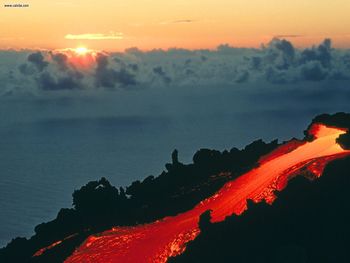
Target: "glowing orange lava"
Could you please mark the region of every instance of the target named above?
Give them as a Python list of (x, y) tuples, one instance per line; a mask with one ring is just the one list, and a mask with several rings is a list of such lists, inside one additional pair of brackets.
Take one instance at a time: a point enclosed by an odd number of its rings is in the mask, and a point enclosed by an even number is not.
[(58, 245), (59, 245), (63, 242), (76, 236), (78, 234), (76, 233), (71, 235), (70, 235), (66, 237), (62, 240), (57, 241), (51, 244), (51, 245), (41, 249), (36, 252), (33, 256), (34, 257), (40, 256), (48, 250), (49, 250), (57, 246)]
[(67, 263), (86, 262), (166, 262), (169, 257), (182, 253), (185, 249), (186, 243), (196, 238), (200, 231), (198, 227), (199, 218), (202, 213), (210, 209), (213, 222), (218, 222), (233, 214), (239, 215), (247, 209), (246, 200), (250, 199), (257, 203), (265, 199), (269, 204), (275, 200), (274, 191), (283, 189), (290, 178), (301, 173), (313, 173), (316, 178), (321, 175), (325, 166), (330, 160), (348, 155), (350, 151), (342, 149), (336, 142), (336, 137), (346, 132), (342, 129), (330, 128), (320, 124), (314, 124), (309, 132), (316, 138), (311, 142), (306, 142), (293, 140), (260, 159), (260, 166), (225, 184), (216, 194), (200, 203), (191, 210), (173, 217), (167, 217), (154, 223), (132, 227), (117, 227), (99, 234), (90, 236), (65, 262)]

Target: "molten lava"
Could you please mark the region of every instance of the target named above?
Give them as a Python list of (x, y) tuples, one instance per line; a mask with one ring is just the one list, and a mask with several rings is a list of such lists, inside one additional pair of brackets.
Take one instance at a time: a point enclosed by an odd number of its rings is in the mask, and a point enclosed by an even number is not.
[(320, 177), (325, 166), (331, 160), (348, 155), (350, 151), (342, 149), (336, 142), (336, 138), (346, 131), (336, 128), (330, 128), (320, 124), (314, 124), (309, 131), (316, 138), (311, 142), (298, 141), (294, 140), (281, 146), (276, 150), (260, 159), (258, 167), (227, 183), (214, 195), (201, 202), (191, 210), (173, 217), (167, 217), (154, 223), (132, 227), (117, 227), (99, 234), (91, 236), (64, 262), (68, 263), (89, 262), (166, 262), (169, 257), (178, 255), (186, 249), (186, 243), (196, 238), (200, 231), (198, 226), (200, 215), (207, 210), (211, 210), (212, 222), (218, 222), (233, 214), (239, 215), (247, 209), (247, 198), (257, 202), (264, 200), (271, 204), (275, 199), (274, 192), (282, 190), (286, 186), (289, 179), (299, 174), (309, 175), (313, 174), (314, 178)]

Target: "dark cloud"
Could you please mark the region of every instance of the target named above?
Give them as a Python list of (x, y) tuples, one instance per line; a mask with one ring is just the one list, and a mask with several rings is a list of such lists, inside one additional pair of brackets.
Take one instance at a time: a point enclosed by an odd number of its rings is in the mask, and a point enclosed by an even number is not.
[(350, 53), (345, 55), (344, 55), (342, 59), (344, 63), (345, 66), (349, 69), (350, 69)]
[(315, 81), (319, 81), (324, 80), (327, 76), (328, 72), (324, 69), (319, 61), (311, 61), (301, 67), (301, 76), (306, 80)]
[(329, 68), (331, 65), (332, 56), (331, 51), (331, 40), (329, 39), (325, 39), (323, 43), (322, 43), (316, 48), (309, 49), (305, 49), (301, 54), (301, 60), (300, 58), (301, 63), (306, 63), (310, 61), (319, 61), (322, 65), (324, 67)]
[(285, 71), (283, 71), (276, 69), (272, 67), (270, 67), (266, 70), (265, 74), (266, 80), (271, 83), (276, 84), (283, 84), (287, 83), (287, 77)]
[(51, 56), (54, 62), (56, 62), (59, 67), (59, 69), (63, 70), (64, 71), (68, 69), (68, 58), (66, 54), (60, 53), (53, 54), (55, 53), (51, 54)]
[(58, 78), (57, 79), (47, 72), (41, 73), (37, 81), (40, 88), (44, 90), (70, 90), (82, 88), (81, 87), (79, 83), (74, 77), (70, 76), (66, 76)]
[(171, 82), (171, 78), (167, 76), (162, 67), (160, 66), (155, 67), (153, 68), (153, 72), (157, 75), (159, 75), (166, 84), (169, 84)]
[(261, 69), (262, 63), (262, 58), (260, 57), (255, 56), (251, 57), (250, 61), (251, 61), (250, 63), (251, 67), (253, 70), (257, 70)]
[[(327, 39), (318, 45), (304, 49), (296, 49), (291, 42), (285, 39), (274, 38), (265, 46), (259, 49), (236, 48), (226, 44), (219, 45), (216, 50), (191, 50), (175, 48), (167, 50), (156, 49), (149, 51), (142, 51), (137, 48), (129, 48), (125, 52), (109, 53), (98, 53), (89, 69), (81, 68), (71, 63), (68, 55), (63, 52), (48, 52), (40, 51), (29, 54), (18, 52), (18, 56), (27, 57), (27, 61), (17, 58), (12, 60), (17, 63), (11, 69), (14, 73), (19, 72), (21, 77), (19, 82), (17, 74), (12, 74), (12, 79), (7, 75), (8, 70), (2, 72), (6, 77), (9, 88), (21, 89), (17, 82), (26, 83), (27, 88), (48, 90), (55, 89), (71, 89), (75, 87), (86, 89), (98, 87), (107, 88), (129, 88), (133, 86), (140, 88), (161, 87), (165, 84), (180, 87), (189, 85), (202, 86), (215, 86), (219, 85), (236, 86), (242, 83), (250, 83), (252, 87), (260, 83), (275, 84), (285, 84), (294, 83), (332, 81), (341, 80), (346, 81), (350, 79), (350, 52), (345, 50), (333, 49), (331, 40)], [(48, 89), (48, 83), (52, 84), (54, 88)], [(49, 72), (42, 77), (43, 72)], [(5, 57), (1, 52), (0, 56)], [(45, 61), (46, 57), (51, 58)]]
[(36, 67), (40, 72), (44, 70), (49, 64), (48, 62), (44, 60), (44, 57), (40, 51), (33, 53), (28, 56), (27, 60), (32, 63), (32, 64), (36, 66)]
[(107, 56), (103, 55), (99, 55), (97, 58), (96, 63), (97, 63), (95, 79), (97, 88), (98, 87), (102, 87), (113, 88), (115, 87), (115, 81), (116, 77), (115, 75), (116, 71), (107, 67), (108, 65), (108, 61)]
[(20, 72), (21, 73), (24, 75), (31, 75), (35, 73), (35, 69), (34, 69), (30, 66), (28, 64), (24, 63), (24, 64), (19, 65), (18, 69)]
[(117, 70), (108, 67), (109, 62), (107, 56), (103, 54), (99, 54), (96, 59), (96, 63), (97, 65), (95, 75), (96, 79), (95, 80), (96, 86), (100, 87), (113, 88), (118, 84), (125, 86), (136, 85), (136, 83), (135, 76), (129, 72), (124, 68), (119, 69), (121, 70)]
[(325, 39), (320, 45), (302, 50), (295, 49), (293, 45), (287, 40), (274, 38), (261, 52), (254, 52), (259, 55), (248, 56), (247, 59), (249, 62), (250, 74), (257, 76), (260, 71), (268, 82), (281, 84), (286, 83), (291, 83), (305, 81), (322, 81), (327, 79), (336, 80), (345, 80), (349, 78), (349, 72), (346, 70), (347, 62), (346, 58), (349, 54), (343, 55), (341, 51), (332, 48), (330, 39)]
[(139, 70), (139, 66), (135, 63), (131, 63), (133, 64), (129, 64), (128, 66), (132, 71), (137, 72)]
[(293, 60), (295, 55), (295, 50), (293, 46), (289, 41), (283, 39), (281, 40), (276, 42), (275, 45), (276, 49), (280, 50), (286, 59), (287, 58), (289, 60)]
[(209, 59), (205, 56), (203, 55), (200, 57), (203, 62), (207, 61)]
[(265, 62), (271, 64), (267, 66), (274, 66), (279, 69), (282, 70), (287, 70), (294, 63), (295, 55), (295, 50), (293, 46), (289, 41), (282, 39), (283, 40), (277, 39), (273, 39), (269, 44), (268, 48), (266, 50), (265, 58)]
[(137, 83), (135, 79), (135, 76), (123, 68), (118, 71), (115, 72), (115, 78), (117, 82), (125, 86), (136, 85)]

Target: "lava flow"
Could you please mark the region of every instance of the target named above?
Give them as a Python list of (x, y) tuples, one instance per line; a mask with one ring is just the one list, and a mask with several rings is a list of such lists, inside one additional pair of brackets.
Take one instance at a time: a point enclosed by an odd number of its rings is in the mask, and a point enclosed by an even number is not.
[(233, 214), (239, 215), (247, 209), (247, 198), (259, 203), (264, 200), (269, 203), (273, 202), (275, 198), (274, 191), (280, 191), (286, 186), (289, 179), (299, 174), (310, 175), (316, 178), (321, 175), (325, 166), (329, 161), (350, 154), (350, 151), (342, 149), (335, 141), (338, 136), (346, 132), (342, 129), (327, 127), (321, 124), (314, 124), (308, 132), (315, 136), (312, 142), (299, 141), (293, 140), (260, 159), (258, 167), (227, 183), (214, 195), (201, 202), (191, 210), (173, 217), (167, 217), (153, 223), (131, 227), (117, 227), (99, 234), (90, 236), (65, 262), (67, 263), (82, 262), (166, 262), (168, 258), (182, 253), (186, 247), (186, 243), (196, 238), (200, 231), (198, 226), (200, 215), (207, 210), (211, 210), (211, 222), (218, 222)]

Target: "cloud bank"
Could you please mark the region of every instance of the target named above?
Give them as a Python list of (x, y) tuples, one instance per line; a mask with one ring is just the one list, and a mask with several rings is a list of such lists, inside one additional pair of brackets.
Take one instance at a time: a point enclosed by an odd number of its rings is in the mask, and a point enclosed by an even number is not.
[[(107, 89), (145, 89), (155, 87), (192, 87), (225, 85), (232, 88), (247, 84), (260, 86), (264, 84), (281, 85), (307, 83), (323, 83), (331, 81), (350, 81), (350, 50), (333, 49), (331, 39), (326, 39), (318, 45), (303, 50), (295, 48), (289, 40), (274, 38), (270, 43), (258, 49), (237, 48), (226, 45), (220, 45), (214, 50), (194, 50), (178, 49), (143, 51), (136, 48), (131, 48), (121, 52), (114, 53), (96, 52), (83, 59), (68, 51), (0, 51), (0, 80), (2, 84), (0, 90), (0, 95), (9, 95), (17, 92), (36, 93), (43, 91)], [(105, 38), (110, 36), (99, 34), (85, 34), (76, 36), (78, 40), (87, 37)]]

